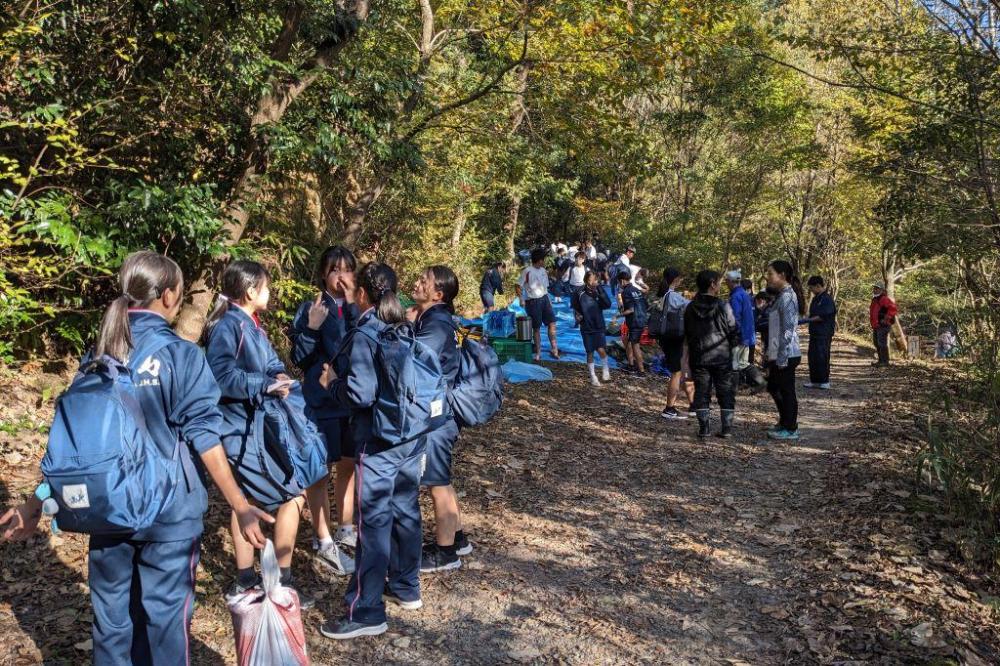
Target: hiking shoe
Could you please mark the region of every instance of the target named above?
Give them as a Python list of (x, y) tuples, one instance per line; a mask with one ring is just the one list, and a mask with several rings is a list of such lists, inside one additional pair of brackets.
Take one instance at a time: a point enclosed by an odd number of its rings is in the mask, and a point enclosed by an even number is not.
[(316, 554), (317, 560), (332, 570), (336, 575), (343, 576), (347, 576), (353, 574), (355, 570), (355, 563), (353, 559), (339, 549), (336, 542), (318, 549)]
[(791, 431), (784, 429), (779, 429), (777, 430), (768, 432), (768, 438), (776, 440), (798, 440), (799, 436), (798, 431)]
[(366, 624), (352, 621), (346, 617), (341, 619), (324, 623), (320, 628), (321, 634), (326, 637), (337, 640), (347, 640), (364, 636), (374, 636), (382, 634), (387, 631), (387, 623), (375, 624)]
[(818, 387), (818, 385), (811, 382), (807, 382), (803, 383), (803, 388), (814, 388)]
[(828, 381), (824, 383), (821, 383), (816, 387), (822, 390), (831, 390), (831, 385)]
[(357, 545), (357, 533), (355, 528), (352, 524), (351, 526), (342, 526), (337, 528), (333, 540), (338, 546), (352, 549), (356, 549)]
[(405, 610), (418, 610), (422, 608), (422, 599), (418, 598), (414, 600), (404, 600), (387, 589), (383, 593), (383, 601), (386, 603), (391, 603)]
[(687, 415), (683, 414), (673, 407), (666, 407), (661, 413), (661, 417), (670, 420), (685, 420), (689, 417)]
[(461, 561), (457, 555), (447, 553), (436, 545), (425, 546), (422, 552), (421, 558), (420, 573), (427, 573), (457, 569), (461, 567)]
[(468, 556), (473, 552), (473, 548), (466, 535), (462, 532), (461, 534), (456, 533), (455, 543), (456, 551), (456, 555), (461, 556)]

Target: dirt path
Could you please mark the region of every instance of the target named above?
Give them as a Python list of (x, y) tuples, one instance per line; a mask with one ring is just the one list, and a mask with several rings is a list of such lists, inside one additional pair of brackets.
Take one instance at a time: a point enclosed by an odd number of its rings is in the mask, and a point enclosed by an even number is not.
[[(732, 440), (697, 440), (692, 422), (667, 422), (659, 418), (663, 381), (617, 379), (601, 391), (587, 386), (581, 366), (556, 366), (556, 382), (513, 387), (503, 416), (486, 428), (464, 434), (455, 472), (476, 551), (461, 571), (423, 578), (424, 610), (392, 613), (389, 636), (340, 645), (320, 637), (317, 625), (336, 610), (346, 582), (309, 579), (327, 593), (305, 620), (315, 663), (497, 663), (501, 662), (709, 664), (848, 663), (998, 663), (997, 588), (964, 567), (952, 547), (940, 544), (945, 519), (935, 497), (922, 495), (905, 463), (906, 443), (898, 445), (874, 395), (878, 382), (905, 380), (905, 369), (875, 378), (864, 352), (840, 343), (834, 349), (833, 392), (800, 392), (803, 439), (795, 446), (768, 443), (762, 434), (775, 417), (768, 395), (739, 396), (737, 434)], [(83, 658), (89, 613), (85, 596), (83, 547), (78, 537), (64, 537), (54, 550), (42, 538), (26, 546), (1, 547), (5, 591), (0, 591), (0, 663), (34, 663), (42, 653), (55, 661)], [(231, 628), (219, 594), (232, 573), (222, 534), (215, 529), (206, 538), (194, 631), (196, 664), (233, 662)], [(208, 524), (221, 525), (221, 508), (214, 507)], [(308, 572), (308, 558), (301, 556), (296, 566)]]

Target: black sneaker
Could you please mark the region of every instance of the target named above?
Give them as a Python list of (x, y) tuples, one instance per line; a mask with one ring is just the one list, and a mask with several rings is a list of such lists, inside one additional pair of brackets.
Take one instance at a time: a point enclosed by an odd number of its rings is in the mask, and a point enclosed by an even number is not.
[(393, 593), (387, 588), (383, 593), (383, 602), (387, 603), (391, 603), (405, 610), (418, 610), (422, 608), (422, 600), (419, 598), (415, 600), (403, 600), (397, 595)]
[(473, 552), (473, 548), (467, 537), (464, 533), (456, 534), (455, 544), (456, 550), (456, 555), (461, 556), (468, 556)]
[(671, 420), (686, 420), (688, 416), (680, 412), (674, 407), (667, 407), (661, 412), (661, 416), (666, 419)]
[(455, 553), (448, 553), (436, 545), (431, 546), (426, 546), (422, 552), (422, 556), (420, 570), (421, 573), (428, 573), (440, 571), (457, 569), (461, 567), (461, 561)]
[(387, 623), (376, 624), (374, 625), (351, 621), (347, 617), (341, 619), (324, 623), (320, 628), (321, 634), (326, 637), (337, 640), (346, 640), (364, 636), (374, 636), (382, 634), (387, 631)]

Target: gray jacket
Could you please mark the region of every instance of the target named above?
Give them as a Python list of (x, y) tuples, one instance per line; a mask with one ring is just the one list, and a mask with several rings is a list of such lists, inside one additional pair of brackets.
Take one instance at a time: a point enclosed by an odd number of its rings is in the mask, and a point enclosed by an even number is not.
[(769, 327), (767, 359), (776, 363), (778, 367), (782, 368), (786, 367), (790, 358), (802, 357), (797, 327), (799, 319), (798, 299), (791, 285), (787, 284), (769, 310)]

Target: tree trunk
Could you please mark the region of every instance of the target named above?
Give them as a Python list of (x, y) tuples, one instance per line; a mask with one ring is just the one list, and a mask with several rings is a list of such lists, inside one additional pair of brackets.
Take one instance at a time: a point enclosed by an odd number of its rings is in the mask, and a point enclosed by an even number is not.
[(509, 265), (514, 265), (515, 253), (515, 240), (517, 235), (517, 231), (519, 214), (522, 198), (519, 194), (511, 195), (508, 211), (507, 221), (505, 225), (506, 250), (507, 260)]
[(460, 244), (462, 235), (467, 221), (467, 216), (465, 210), (465, 203), (463, 200), (459, 205), (453, 230), (451, 241), (451, 249), (456, 250)]
[(385, 180), (377, 177), (372, 181), (358, 188), (355, 193), (349, 194), (345, 202), (345, 212), (344, 216), (345, 226), (341, 241), (344, 246), (355, 251), (364, 230), (366, 217), (374, 204), (382, 194), (386, 186)]
[[(267, 144), (257, 131), (266, 124), (280, 122), (288, 108), (321, 74), (333, 65), (341, 52), (357, 33), (358, 24), (366, 19), (368, 14), (368, 0), (356, 0), (353, 11), (336, 38), (320, 45), (311, 57), (300, 66), (295, 76), (274, 81), (267, 92), (259, 98), (249, 122), (250, 143), (244, 151), (241, 169), (224, 212), (223, 236), (226, 246), (233, 246), (241, 239), (249, 219), (249, 208), (256, 201), (267, 166)], [(208, 309), (213, 298), (212, 291), (215, 279), (224, 267), (224, 262), (220, 260), (205, 267), (189, 286), (190, 299), (181, 310), (176, 326), (177, 333), (188, 340), (196, 340), (200, 337)], [(276, 60), (287, 60), (303, 17), (304, 7), (298, 3), (291, 3), (285, 13), (281, 33), (270, 51)]]
[[(894, 257), (888, 256), (883, 260), (883, 278), (885, 287), (885, 291), (889, 298), (896, 302), (895, 288), (896, 284), (896, 261)], [(891, 328), (891, 333), (896, 345), (897, 350), (906, 353), (908, 346), (906, 334), (901, 324), (901, 317), (897, 314), (895, 321)]]
[[(514, 99), (514, 104), (511, 114), (511, 128), (510, 135), (517, 134), (527, 115), (526, 96), (530, 66), (525, 62), (517, 68), (517, 89)], [(520, 193), (509, 192), (510, 204), (508, 208), (507, 222), (505, 228), (507, 262), (514, 266), (516, 237), (518, 232), (518, 225), (519, 211), (522, 201), (522, 197)]]

